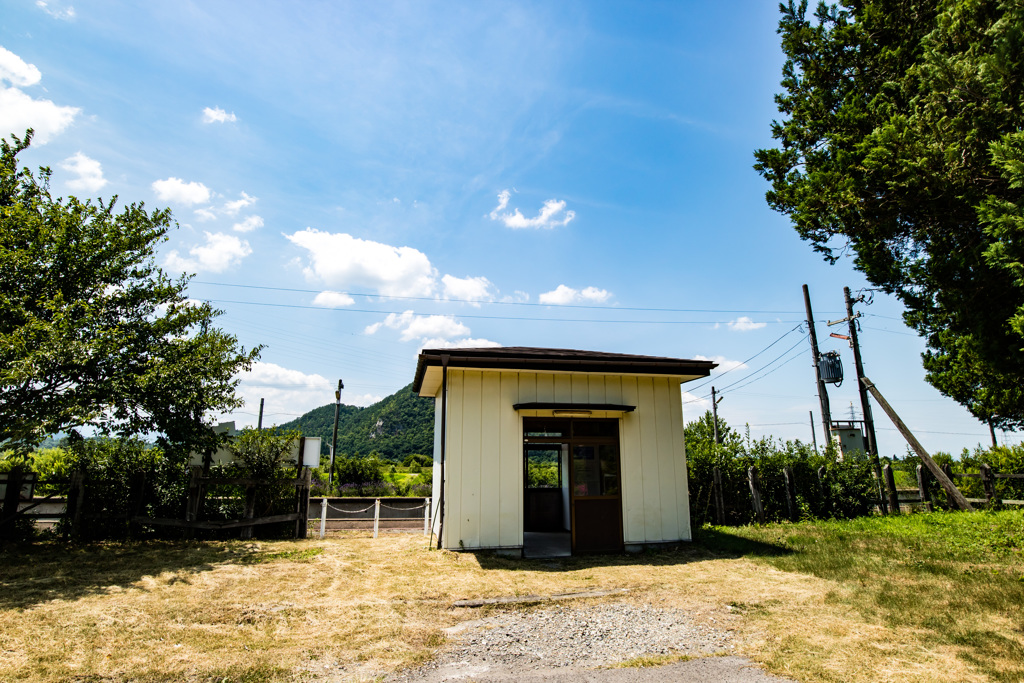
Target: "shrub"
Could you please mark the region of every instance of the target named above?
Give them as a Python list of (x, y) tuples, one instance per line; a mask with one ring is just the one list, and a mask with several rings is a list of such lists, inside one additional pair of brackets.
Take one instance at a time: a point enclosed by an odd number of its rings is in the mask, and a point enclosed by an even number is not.
[[(720, 444), (715, 445), (713, 416), (709, 410), (703, 417), (686, 425), (685, 433), (692, 514), (695, 528), (714, 521), (713, 469), (720, 468), (727, 524), (744, 524), (753, 521), (747, 470), (754, 465), (758, 470), (765, 513), (768, 520), (781, 520), (788, 516), (782, 469), (790, 466), (794, 475), (797, 501), (801, 516), (848, 518), (866, 514), (874, 502), (874, 484), (869, 463), (855, 460), (837, 461), (831, 451), (822, 456), (801, 441), (779, 441), (769, 436), (758, 440), (745, 439), (719, 419)], [(823, 478), (819, 482), (818, 469), (825, 467)]]

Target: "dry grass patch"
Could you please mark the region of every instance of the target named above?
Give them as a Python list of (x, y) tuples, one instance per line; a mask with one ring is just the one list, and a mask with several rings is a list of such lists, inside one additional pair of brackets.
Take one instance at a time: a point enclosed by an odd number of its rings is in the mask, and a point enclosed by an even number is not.
[[(626, 588), (630, 592), (581, 602), (625, 601), (686, 609), (696, 621), (733, 633), (737, 651), (762, 661), (769, 669), (803, 681), (955, 681), (984, 680), (995, 671), (1013, 672), (1014, 648), (989, 640), (995, 654), (979, 664), (975, 659), (989, 650), (935, 637), (928, 612), (900, 622), (879, 611), (877, 598), (886, 594), (871, 573), (886, 570), (869, 543), (861, 543), (865, 565), (834, 577), (798, 564), (817, 532), (796, 524), (747, 533), (805, 534), (804, 545), (774, 537), (733, 539), (740, 549), (716, 537), (690, 548), (632, 556), (586, 557), (554, 561), (525, 561), (489, 555), (427, 550), (422, 536), (395, 534), (374, 540), (366, 532), (351, 532), (319, 541), (106, 544), (67, 549), (47, 546), (0, 555), (0, 670), (11, 679), (31, 681), (103, 681), (341, 680), (378, 675), (423, 662), (445, 643), (445, 628), (510, 607), (451, 608), (455, 600)], [(985, 614), (1002, 619), (986, 627), (1011, 639), (1015, 616), (981, 605), (981, 616), (965, 617), (959, 628), (968, 633)], [(921, 589), (906, 575), (907, 590)]]

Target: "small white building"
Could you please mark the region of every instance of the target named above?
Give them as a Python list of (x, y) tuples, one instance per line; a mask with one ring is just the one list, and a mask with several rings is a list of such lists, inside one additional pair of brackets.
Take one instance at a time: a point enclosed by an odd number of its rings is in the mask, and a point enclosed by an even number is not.
[(559, 349), (509, 347), (497, 348), (423, 350), (419, 358), (412, 390), (435, 399), (435, 431), (433, 497), (436, 507), (432, 520), (441, 547), (452, 549), (493, 549), (532, 557), (640, 549), (644, 546), (692, 540), (680, 384), (709, 375), (715, 362)]

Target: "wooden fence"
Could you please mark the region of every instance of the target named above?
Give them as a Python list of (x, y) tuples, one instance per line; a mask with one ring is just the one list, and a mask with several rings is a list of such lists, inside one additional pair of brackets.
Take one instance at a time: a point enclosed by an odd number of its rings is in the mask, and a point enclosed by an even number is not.
[[(886, 464), (882, 469), (883, 485), (878, 487), (884, 498), (876, 498), (872, 504), (881, 513), (900, 514), (905, 505), (919, 505), (933, 512), (937, 502), (930, 483), (933, 478), (928, 469), (920, 465), (916, 466), (917, 492), (897, 488), (891, 464)], [(795, 475), (792, 467), (783, 467), (782, 476), (762, 477), (755, 465), (747, 469), (747, 481), (750, 495), (749, 502), (755, 522), (764, 525), (766, 518), (764, 487), (766, 482), (781, 484), (786, 507), (786, 518), (796, 522), (800, 516)], [(971, 504), (984, 504), (990, 507), (1005, 505), (1024, 505), (1024, 500), (1003, 499), (996, 496), (996, 479), (1024, 479), (1024, 473), (996, 473), (988, 464), (981, 464), (979, 473), (957, 473), (947, 464), (941, 469), (951, 479), (981, 479), (985, 498), (966, 498)], [(714, 502), (715, 524), (727, 525), (726, 503), (720, 468), (716, 466), (713, 470), (712, 497)], [(816, 472), (819, 492), (825, 490), (826, 467), (821, 467)], [(946, 502), (949, 508), (956, 509), (948, 493)]]
[[(89, 491), (89, 482), (84, 472), (74, 472), (70, 478), (39, 480), (37, 473), (16, 469), (0, 475), (0, 538), (14, 537), (18, 519), (29, 519), (34, 523), (44, 520), (69, 519), (61, 528), (65, 539), (90, 537), (90, 523), (115, 521), (138, 530), (144, 527), (182, 528), (188, 537), (194, 536), (197, 530), (240, 530), (241, 538), (251, 538), (254, 527), (261, 525), (294, 522), (293, 538), (305, 538), (307, 533), (311, 470), (305, 467), (295, 479), (262, 479), (211, 477), (202, 475), (202, 467), (192, 467), (190, 471), (187, 500), (182, 518), (156, 518), (141, 514), (146, 504), (146, 478), (143, 472), (133, 473), (128, 484), (129, 495), (123, 511), (112, 513), (87, 513), (85, 504)], [(210, 489), (217, 486), (241, 487), (245, 493), (242, 518), (223, 520), (211, 519), (205, 510)], [(294, 500), (289, 513), (256, 516), (256, 503), (261, 493), (281, 488), (294, 488)], [(39, 512), (52, 501), (59, 501), (62, 496), (65, 503), (62, 510)], [(36, 486), (53, 489), (52, 493), (42, 497), (34, 496)]]
[[(279, 523), (294, 522), (294, 538), (306, 538), (307, 534), (311, 470), (307, 467), (302, 469), (299, 477), (292, 479), (265, 479), (210, 477), (202, 475), (202, 467), (191, 467), (187, 501), (184, 519), (168, 518), (152, 518), (139, 515), (134, 516), (132, 521), (140, 525), (185, 528), (187, 536), (192, 536), (196, 530), (221, 530), (240, 529), (240, 538), (251, 539), (254, 526)], [(214, 486), (244, 486), (244, 511), (242, 518), (227, 520), (204, 519), (204, 507), (209, 489)], [(259, 491), (277, 487), (291, 487), (295, 489), (294, 512), (255, 517), (255, 507)]]
[[(37, 473), (15, 468), (6, 473), (0, 473), (0, 534), (0, 538), (13, 537), (18, 519), (29, 519), (33, 522), (45, 520), (52, 521), (67, 518), (71, 521), (63, 526), (62, 532), (65, 539), (76, 534), (81, 525), (84, 496), (84, 474), (76, 471), (68, 478), (52, 478), (40, 480)], [(40, 497), (35, 495), (36, 488), (53, 488), (50, 494)], [(63, 502), (63, 507), (57, 511), (44, 509), (52, 502)]]

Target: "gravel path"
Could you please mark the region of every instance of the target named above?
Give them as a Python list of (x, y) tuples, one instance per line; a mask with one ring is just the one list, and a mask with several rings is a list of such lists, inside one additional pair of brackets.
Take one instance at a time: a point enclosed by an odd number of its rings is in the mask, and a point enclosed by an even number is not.
[[(639, 681), (643, 680), (772, 681), (784, 680), (768, 676), (741, 657), (718, 657), (685, 662), (656, 668), (596, 670), (601, 667), (646, 655), (684, 654), (697, 657), (731, 652), (733, 648), (731, 632), (692, 621), (684, 610), (618, 603), (606, 603), (579, 607), (564, 605), (528, 610), (515, 610), (460, 624), (448, 631), (450, 645), (434, 661), (423, 667), (386, 678), (390, 683), (436, 683), (461, 680), (484, 681), (526, 680), (535, 681)], [(690, 671), (695, 677), (687, 679), (685, 671)]]

